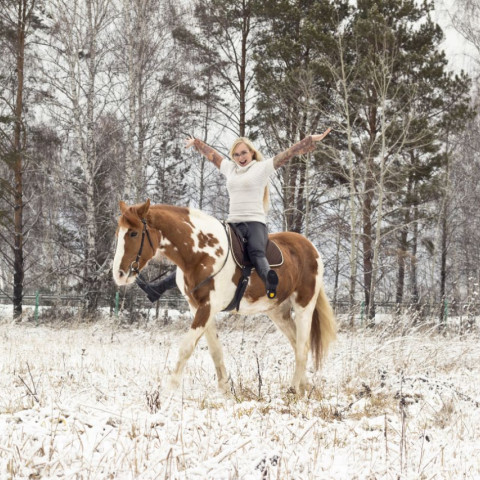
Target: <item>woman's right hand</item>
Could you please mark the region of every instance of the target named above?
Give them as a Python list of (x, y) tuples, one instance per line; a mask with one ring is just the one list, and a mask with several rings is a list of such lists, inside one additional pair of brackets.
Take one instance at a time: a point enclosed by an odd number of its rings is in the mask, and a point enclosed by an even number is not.
[(185, 147), (186, 149), (190, 148), (194, 145), (195, 139), (196, 138), (191, 137), (187, 137), (185, 140)]
[(318, 142), (320, 141), (328, 135), (332, 129), (330, 128), (329, 128), (322, 134), (311, 135), (313, 142)]

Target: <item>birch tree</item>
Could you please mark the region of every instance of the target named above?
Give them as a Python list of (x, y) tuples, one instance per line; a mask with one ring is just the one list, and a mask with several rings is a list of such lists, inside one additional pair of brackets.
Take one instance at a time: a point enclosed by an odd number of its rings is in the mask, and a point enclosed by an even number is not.
[(477, 84), (477, 103), (478, 101), (480, 66), (480, 4), (479, 0), (460, 0), (455, 3), (455, 9), (452, 17), (452, 23), (454, 27), (474, 49), (477, 53), (472, 59), (476, 66)]
[[(123, 84), (117, 95), (119, 112), (125, 125), (126, 145), (124, 170), (125, 180), (121, 198), (135, 203), (146, 196), (150, 185), (155, 191), (155, 186), (166, 172), (161, 172), (157, 179), (155, 173), (147, 171), (150, 164), (155, 170), (164, 167), (157, 162), (160, 153), (164, 160), (171, 163), (172, 153), (179, 154), (175, 147), (165, 148), (179, 139), (178, 128), (182, 115), (177, 102), (179, 84), (177, 85), (179, 66), (182, 62), (178, 57), (172, 37), (172, 31), (176, 26), (181, 12), (167, 1), (146, 0), (122, 0), (119, 17), (115, 50), (115, 68), (118, 80)], [(171, 123), (173, 110), (177, 115), (175, 127)], [(164, 197), (171, 188), (159, 193)], [(167, 184), (171, 177), (167, 176)]]
[[(344, 247), (348, 254), (348, 301), (350, 309), (350, 323), (353, 327), (357, 302), (356, 294), (358, 281), (357, 276), (359, 257), (359, 248), (361, 221), (360, 215), (358, 186), (359, 180), (355, 157), (357, 124), (359, 117), (356, 113), (357, 107), (355, 100), (359, 83), (358, 75), (360, 71), (358, 67), (359, 57), (349, 45), (348, 37), (350, 33), (346, 27), (338, 24), (333, 47), (323, 58), (323, 62), (328, 73), (337, 86), (335, 93), (327, 100), (326, 105), (322, 112), (328, 124), (333, 126), (334, 130), (338, 135), (333, 135), (334, 141), (332, 148), (327, 150), (327, 157), (331, 157), (334, 175), (340, 188), (337, 196), (348, 199), (344, 207), (349, 226), (347, 235), (344, 227), (340, 226), (341, 230), (337, 244), (337, 252), (336, 272), (340, 271), (342, 267), (338, 264), (343, 256), (339, 252), (342, 239), (348, 243), (348, 247)], [(335, 295), (339, 294), (335, 288)]]
[(478, 181), (480, 173), (480, 144), (478, 133), (480, 126), (480, 119), (478, 115), (466, 123), (465, 130), (458, 139), (458, 144), (453, 155), (450, 179), (451, 195), (455, 202), (454, 218), (456, 219), (456, 227), (452, 233), (452, 263), (456, 264), (457, 275), (448, 282), (455, 294), (456, 298), (465, 300), (472, 303), (477, 303), (479, 298), (480, 274), (480, 248), (477, 240), (480, 229), (480, 215), (478, 208), (480, 201), (480, 185)]
[(199, 35), (182, 29), (177, 31), (177, 38), (185, 43), (202, 51), (202, 61), (207, 68), (215, 72), (216, 80), (223, 90), (229, 93), (224, 97), (231, 97), (233, 101), (226, 100), (214, 106), (223, 118), (223, 126), (237, 136), (246, 136), (251, 119), (253, 106), (252, 101), (254, 95), (253, 84), (254, 79), (252, 58), (253, 50), (257, 40), (256, 31), (257, 18), (255, 14), (259, 2), (252, 0), (196, 0), (194, 7), (194, 14), (200, 30)]
[(72, 203), (81, 210), (82, 221), (78, 226), (81, 238), (83, 261), (83, 270), (77, 274), (82, 283), (86, 301), (85, 305), (88, 312), (92, 312), (96, 309), (100, 290), (100, 279), (108, 265), (98, 261), (99, 250), (98, 245), (100, 219), (106, 214), (100, 207), (102, 203), (97, 194), (108, 196), (109, 192), (96, 191), (105, 158), (98, 155), (97, 140), (97, 128), (102, 117), (108, 111), (109, 95), (115, 84), (111, 67), (111, 50), (112, 2), (108, 0), (53, 0), (50, 5), (52, 20), (50, 43), (44, 50), (47, 62), (44, 74), (48, 81), (52, 92), (51, 113), (63, 132), (63, 136), (68, 146), (65, 183), (72, 189)]

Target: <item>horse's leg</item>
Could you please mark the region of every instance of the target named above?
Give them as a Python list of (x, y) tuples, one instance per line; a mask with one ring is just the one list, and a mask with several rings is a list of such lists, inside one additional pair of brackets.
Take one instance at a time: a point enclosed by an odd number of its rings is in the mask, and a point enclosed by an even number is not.
[(215, 322), (211, 321), (208, 325), (205, 331), (205, 337), (208, 345), (209, 351), (215, 366), (217, 376), (218, 388), (224, 395), (230, 392), (226, 370), (224, 363), (222, 346), (218, 338)]
[(169, 377), (168, 388), (172, 390), (177, 389), (180, 383), (184, 367), (187, 361), (193, 352), (199, 340), (207, 328), (208, 323), (212, 316), (210, 312), (210, 306), (208, 305), (203, 307), (199, 307), (195, 312), (195, 317), (190, 329), (183, 338), (180, 344), (178, 358), (174, 371)]
[(297, 393), (303, 393), (308, 385), (306, 377), (306, 367), (308, 359), (308, 355), (310, 348), (310, 334), (313, 311), (315, 307), (315, 303), (313, 299), (305, 308), (295, 303), (294, 304), (296, 332), (295, 360), (296, 362), (295, 369), (291, 384), (291, 389)]
[(273, 310), (268, 311), (267, 314), (281, 332), (286, 336), (290, 343), (294, 351), (296, 351), (296, 331), (295, 324), (293, 321), (291, 313), (291, 304), (289, 301), (285, 301), (278, 307)]

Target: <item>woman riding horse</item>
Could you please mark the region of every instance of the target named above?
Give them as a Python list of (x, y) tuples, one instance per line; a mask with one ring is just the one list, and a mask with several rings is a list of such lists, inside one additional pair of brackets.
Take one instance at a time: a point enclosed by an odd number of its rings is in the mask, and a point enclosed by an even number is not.
[[(321, 141), (331, 131), (330, 127), (323, 134), (311, 135), (270, 159), (264, 160), (262, 155), (247, 138), (241, 137), (235, 140), (229, 151), (229, 155), (233, 162), (227, 160), (217, 151), (200, 140), (195, 138), (187, 138), (185, 148), (193, 147), (215, 165), (226, 178), (226, 184), (229, 197), (229, 214), (227, 220), (246, 240), (246, 249), (251, 262), (265, 285), (267, 297), (271, 299), (275, 298), (278, 281), (278, 277), (275, 271), (271, 269), (265, 254), (268, 237), (266, 222), (269, 196), (268, 191), (268, 182), (271, 175), (295, 156), (302, 155), (315, 150), (315, 143)], [(149, 299), (154, 303), (167, 290), (176, 287), (175, 272), (156, 283), (147, 283), (139, 275), (135, 281), (146, 293)]]

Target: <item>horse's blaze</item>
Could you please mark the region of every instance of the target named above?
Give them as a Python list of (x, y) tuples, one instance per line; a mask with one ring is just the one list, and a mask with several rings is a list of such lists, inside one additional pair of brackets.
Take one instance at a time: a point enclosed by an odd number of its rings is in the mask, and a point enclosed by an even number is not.
[(121, 286), (127, 284), (129, 280), (127, 276), (128, 268), (124, 263), (125, 253), (125, 237), (128, 231), (128, 228), (119, 226), (117, 233), (117, 246), (114, 258), (113, 265), (113, 276), (116, 283)]

